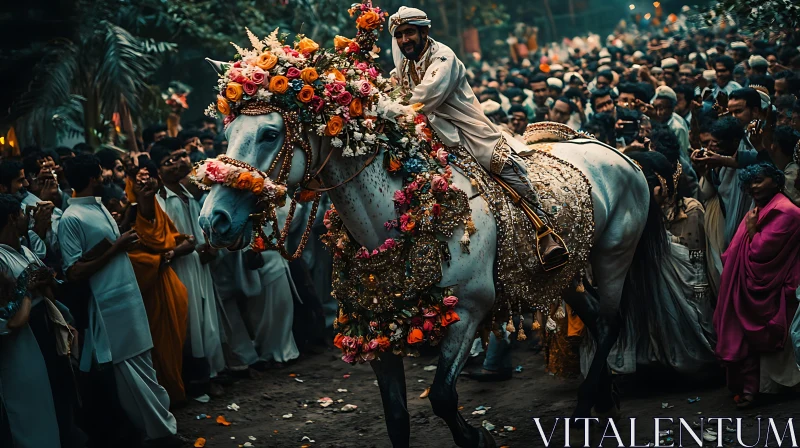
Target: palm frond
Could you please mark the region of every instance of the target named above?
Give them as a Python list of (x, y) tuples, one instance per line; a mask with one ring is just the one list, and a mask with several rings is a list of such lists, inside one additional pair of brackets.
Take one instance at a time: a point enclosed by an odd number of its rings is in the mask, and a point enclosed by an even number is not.
[(123, 98), (133, 114), (139, 111), (139, 96), (147, 87), (147, 78), (157, 67), (156, 58), (151, 55), (147, 54), (142, 43), (126, 30), (108, 22), (103, 22), (105, 29), (105, 35), (103, 41), (103, 55), (94, 79), (94, 84), (98, 88), (102, 104), (102, 112), (110, 116), (118, 109)]
[(177, 52), (178, 48), (178, 44), (170, 42), (165, 42), (157, 41), (151, 38), (141, 40), (142, 47), (145, 53), (152, 55), (156, 55), (160, 56), (168, 53)]
[(13, 121), (21, 117), (32, 114), (41, 116), (70, 100), (72, 84), (78, 69), (77, 58), (77, 48), (71, 41), (64, 39), (60, 39), (47, 43), (42, 49), (40, 58), (28, 75), (30, 80), (27, 85), (14, 99), (9, 110), (8, 120)]

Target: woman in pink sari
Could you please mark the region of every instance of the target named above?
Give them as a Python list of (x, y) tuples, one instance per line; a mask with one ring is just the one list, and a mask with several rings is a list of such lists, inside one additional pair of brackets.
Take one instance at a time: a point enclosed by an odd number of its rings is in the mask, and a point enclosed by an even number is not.
[(718, 303), (714, 316), (714, 326), (718, 334), (716, 355), (727, 366), (727, 386), (737, 395), (737, 408), (747, 408), (753, 405), (760, 388), (762, 358), (772, 357), (788, 348), (789, 327), (797, 309), (795, 291), (800, 283), (800, 210), (782, 192), (785, 180), (784, 174), (771, 164), (761, 163), (740, 171), (739, 177), (743, 188), (753, 197), (756, 207), (745, 216), (728, 248), (722, 257), (723, 265)]

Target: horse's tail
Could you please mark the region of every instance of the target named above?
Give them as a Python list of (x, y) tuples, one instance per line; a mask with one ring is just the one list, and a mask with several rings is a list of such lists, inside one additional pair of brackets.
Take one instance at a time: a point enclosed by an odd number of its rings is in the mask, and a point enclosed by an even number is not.
[[(631, 266), (626, 277), (620, 308), (622, 319), (622, 330), (619, 337), (623, 342), (627, 342), (637, 334), (641, 336), (649, 333), (649, 315), (652, 310), (647, 309), (648, 298), (656, 296), (659, 279), (660, 267), (669, 248), (668, 238), (661, 209), (651, 190), (647, 218), (644, 230), (636, 248)], [(633, 326), (629, 324), (632, 320)]]

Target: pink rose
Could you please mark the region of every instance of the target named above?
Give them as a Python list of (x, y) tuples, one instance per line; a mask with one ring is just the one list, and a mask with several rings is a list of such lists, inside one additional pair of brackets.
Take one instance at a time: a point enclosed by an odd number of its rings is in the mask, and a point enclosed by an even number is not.
[(394, 202), (395, 202), (399, 205), (403, 205), (407, 203), (408, 199), (404, 192), (401, 190), (397, 190), (394, 194)]
[(214, 161), (210, 161), (205, 164), (206, 175), (211, 181), (220, 183), (225, 182), (230, 170), (229, 170), (228, 166), (220, 162)]
[(393, 249), (397, 247), (397, 243), (394, 239), (390, 238), (384, 242), (382, 246), (385, 250), (389, 250)]
[(291, 67), (287, 69), (286, 76), (287, 78), (294, 79), (299, 78), (301, 75), (301, 71), (295, 67)]
[(377, 78), (379, 74), (378, 70), (374, 67), (370, 67), (367, 71), (368, 76), (369, 76), (374, 79), (376, 79)]
[(407, 214), (403, 214), (399, 219), (399, 224), (400, 222), (401, 227), (406, 225), (409, 221), (410, 219), (408, 215)]
[(334, 82), (331, 91), (333, 94), (338, 95), (344, 92), (345, 90), (345, 84), (340, 82)]
[(256, 92), (258, 88), (257, 84), (253, 81), (247, 79), (242, 85), (244, 92), (248, 95), (253, 96)]
[(431, 319), (426, 319), (423, 326), (423, 330), (426, 332), (429, 332), (433, 330), (434, 326), (433, 320)]
[(352, 95), (348, 92), (344, 91), (346, 92), (341, 93), (336, 99), (337, 103), (343, 106), (349, 105), (352, 100)]
[(443, 301), (444, 305), (451, 308), (456, 306), (458, 302), (458, 298), (454, 296), (448, 296), (443, 299)]
[(266, 72), (265, 72), (260, 68), (255, 68), (251, 76), (253, 82), (260, 85), (266, 85), (267, 77)]
[(445, 150), (441, 148), (437, 150), (436, 154), (436, 158), (439, 163), (444, 166), (448, 164), (448, 157), (449, 153)]
[(361, 259), (368, 259), (370, 256), (368, 251), (366, 248), (362, 247), (356, 253), (356, 258)]
[(435, 309), (423, 309), (423, 316), (427, 318), (429, 318), (437, 316), (437, 313)]
[(241, 75), (241, 70), (237, 68), (232, 68), (228, 73), (230, 74), (228, 75), (231, 80), (235, 80), (239, 78)]
[(441, 212), (441, 208), (440, 204), (436, 203), (432, 206), (432, 211), (433, 215), (437, 217), (439, 216)]
[(448, 187), (448, 183), (446, 179), (439, 175), (434, 175), (431, 181), (431, 188), (435, 191), (439, 192), (443, 192), (447, 191)]
[(230, 124), (235, 118), (235, 115), (231, 114), (228, 114), (223, 120), (223, 125), (226, 126)]
[(345, 362), (351, 364), (355, 362), (355, 355), (353, 354), (344, 354), (341, 359)]
[(233, 64), (233, 67), (237, 68), (241, 68), (241, 63), (242, 62), (238, 61), (237, 62)]
[(370, 351), (372, 351), (376, 350), (379, 346), (377, 339), (373, 339), (368, 343), (368, 347)]
[(323, 110), (325, 103), (320, 97), (315, 95), (312, 99), (311, 102), (311, 107), (313, 112), (319, 114)]
[(367, 70), (369, 66), (365, 63), (363, 62), (359, 62), (355, 64), (355, 68), (358, 70), (365, 71)]
[(419, 188), (419, 186), (417, 182), (415, 181), (413, 181), (406, 186), (406, 191), (409, 193), (411, 193), (418, 190)]
[(362, 82), (359, 88), (359, 93), (363, 96), (368, 96), (372, 90), (372, 86), (367, 81), (363, 81), (365, 82)]
[(349, 336), (345, 336), (342, 340), (342, 346), (354, 349), (358, 347), (358, 340)]

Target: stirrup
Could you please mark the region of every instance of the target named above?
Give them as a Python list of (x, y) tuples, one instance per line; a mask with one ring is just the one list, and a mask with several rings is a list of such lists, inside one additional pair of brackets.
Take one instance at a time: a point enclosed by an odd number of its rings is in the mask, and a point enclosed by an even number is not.
[[(536, 247), (537, 255), (544, 271), (547, 272), (561, 268), (569, 262), (570, 256), (569, 250), (561, 237), (551, 228), (546, 225), (537, 230), (536, 239)], [(550, 234), (561, 246), (564, 249), (565, 253), (560, 256), (553, 259), (548, 262), (544, 261), (540, 243), (541, 239)]]

